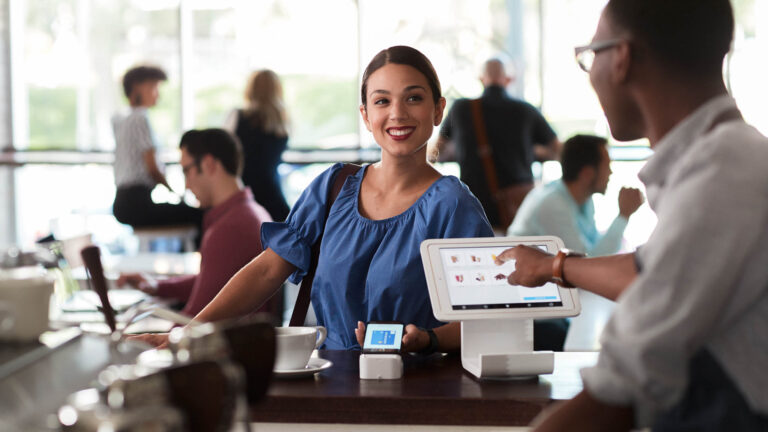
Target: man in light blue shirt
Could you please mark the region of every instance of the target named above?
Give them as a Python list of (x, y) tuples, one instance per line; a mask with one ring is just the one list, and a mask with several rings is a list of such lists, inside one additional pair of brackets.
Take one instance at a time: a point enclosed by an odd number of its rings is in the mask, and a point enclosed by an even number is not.
[(601, 234), (595, 225), (592, 195), (596, 193), (605, 193), (611, 172), (606, 139), (600, 137), (587, 135), (576, 135), (564, 143), (561, 161), (563, 174), (561, 179), (537, 188), (526, 197), (507, 233), (511, 236), (528, 236), (553, 235), (561, 238), (567, 248), (593, 256), (609, 255), (618, 252), (621, 246), (622, 237), (629, 218), (643, 203), (643, 194), (636, 188), (622, 188), (618, 196), (619, 213), (605, 233)]

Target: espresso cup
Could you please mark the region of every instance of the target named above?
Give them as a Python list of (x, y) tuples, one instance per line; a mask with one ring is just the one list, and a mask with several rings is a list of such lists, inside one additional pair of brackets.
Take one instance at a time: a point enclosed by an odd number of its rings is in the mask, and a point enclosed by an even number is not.
[(277, 346), (274, 370), (284, 371), (304, 369), (307, 365), (313, 350), (322, 345), (326, 338), (327, 334), (327, 330), (321, 326), (315, 327), (279, 327), (275, 329), (276, 333), (276, 344)]
[(0, 341), (31, 341), (36, 339), (39, 335), (48, 330), (48, 320), (51, 295), (53, 291), (53, 280), (45, 275), (41, 275), (38, 271), (24, 268), (5, 270), (0, 275)]

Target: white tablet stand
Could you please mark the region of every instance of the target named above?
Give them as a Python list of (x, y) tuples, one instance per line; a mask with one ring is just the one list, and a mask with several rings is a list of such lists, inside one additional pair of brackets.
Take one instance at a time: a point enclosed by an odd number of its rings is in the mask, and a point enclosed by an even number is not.
[(552, 373), (554, 368), (554, 353), (550, 351), (533, 351), (533, 319), (476, 319), (461, 321), (461, 354), (463, 367), (478, 378), (502, 378), (531, 376)]

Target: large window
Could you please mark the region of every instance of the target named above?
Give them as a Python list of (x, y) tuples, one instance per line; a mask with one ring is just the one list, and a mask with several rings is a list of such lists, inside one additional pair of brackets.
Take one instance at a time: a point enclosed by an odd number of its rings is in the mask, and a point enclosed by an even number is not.
[[(289, 146), (294, 149), (375, 149), (375, 144), (358, 117), (359, 82), (362, 69), (378, 50), (396, 44), (409, 44), (423, 51), (435, 63), (449, 106), (459, 97), (477, 97), (482, 90), (478, 77), (483, 60), (498, 55), (517, 71), (510, 93), (540, 107), (562, 140), (577, 132), (609, 136), (608, 127), (588, 79), (573, 61), (573, 47), (590, 41), (605, 0), (118, 0), (11, 0), (11, 25), (14, 148), (28, 149), (113, 150), (111, 117), (127, 107), (119, 82), (125, 70), (136, 63), (154, 63), (166, 69), (170, 79), (162, 85), (159, 105), (150, 111), (151, 122), (162, 144), (174, 149), (184, 129), (222, 125), (229, 111), (243, 105), (243, 92), (248, 76), (256, 69), (271, 68), (282, 77), (291, 125)], [(104, 186), (85, 203), (77, 196), (96, 179), (102, 185), (111, 185), (111, 170), (74, 167), (31, 166), (16, 170), (18, 240), (25, 245), (51, 229), (51, 221), (77, 214), (108, 214), (114, 189)], [(768, 96), (768, 62), (763, 54), (768, 48), (768, 1), (734, 0), (737, 22), (734, 50), (725, 67), (728, 83), (747, 119), (768, 134), (768, 120), (761, 109)], [(614, 163), (614, 175), (606, 197), (597, 197), (598, 227), (606, 228), (616, 212), (616, 194), (621, 185), (639, 186), (636, 175), (649, 151), (645, 142), (612, 143), (612, 153), (623, 161)], [(285, 191), (291, 202), (324, 165), (282, 166)], [(632, 220), (626, 235), (629, 248), (644, 242), (656, 220), (646, 205)], [(33, 179), (67, 179), (68, 187), (32, 189)], [(559, 177), (559, 165), (551, 162), (538, 171), (544, 181)], [(46, 205), (52, 194), (62, 198), (55, 206)], [(178, 178), (173, 185), (180, 190), (182, 183)]]

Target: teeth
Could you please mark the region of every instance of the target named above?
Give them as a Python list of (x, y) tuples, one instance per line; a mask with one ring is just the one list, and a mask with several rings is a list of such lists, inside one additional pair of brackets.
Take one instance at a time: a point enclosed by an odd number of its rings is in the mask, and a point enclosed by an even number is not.
[(391, 135), (396, 136), (403, 136), (408, 134), (412, 132), (414, 128), (408, 128), (406, 129), (392, 129), (388, 131)]

